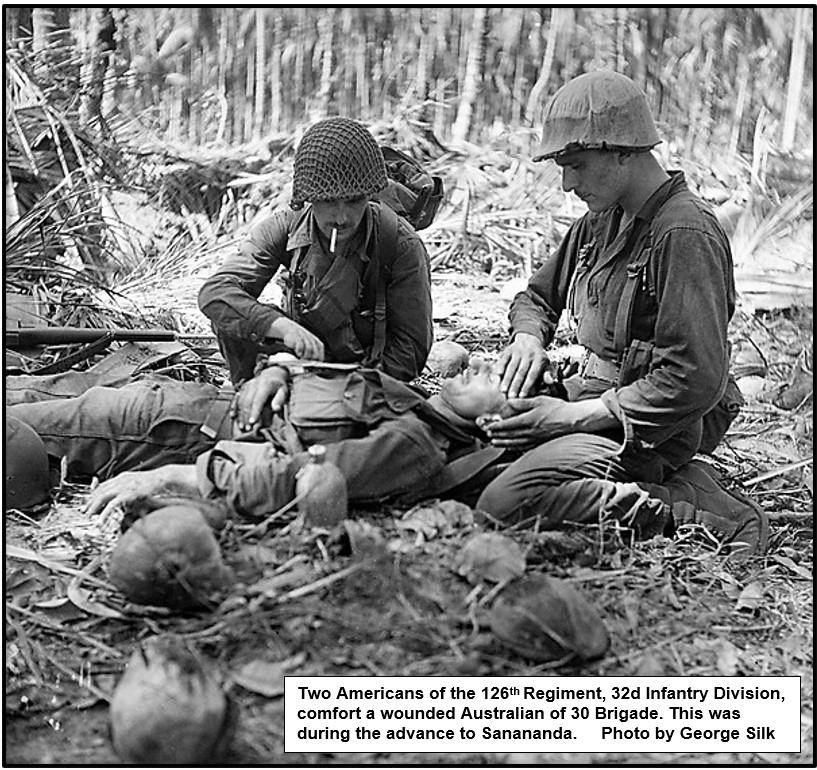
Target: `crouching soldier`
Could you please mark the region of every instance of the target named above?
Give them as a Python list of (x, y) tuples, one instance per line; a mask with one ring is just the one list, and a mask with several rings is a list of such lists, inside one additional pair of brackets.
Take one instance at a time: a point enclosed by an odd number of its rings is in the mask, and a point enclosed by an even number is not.
[[(336, 117), (317, 122), (306, 131), (295, 155), (291, 211), (276, 212), (253, 227), (239, 254), (226, 262), (203, 286), (199, 295), (199, 307), (212, 323), (234, 384), (252, 377), (258, 353), (287, 350), (304, 359), (359, 363), (379, 369), (400, 380), (410, 381), (422, 372), (433, 338), (429, 265), (425, 247), (414, 229), (386, 205), (370, 200), (386, 188), (388, 181), (383, 154), (369, 131), (352, 119)], [(260, 294), (280, 269), (284, 272), (285, 287), (283, 308), (257, 301)]]
[[(489, 427), (493, 444), (527, 451), (484, 491), (479, 506), (507, 523), (541, 516), (549, 527), (564, 521), (596, 522), (609, 493), (609, 481), (636, 481), (651, 499), (665, 501), (672, 509), (667, 528), (696, 522), (711, 526), (761, 552), (766, 548), (768, 522), (760, 507), (723, 487), (709, 465), (694, 456), (713, 450), (739, 409), (741, 396), (729, 374), (727, 329), (735, 307), (734, 275), (729, 240), (711, 210), (689, 190), (681, 171), (665, 171), (650, 151), (660, 140), (643, 92), (627, 77), (610, 72), (592, 72), (571, 80), (554, 95), (545, 112), (542, 145), (534, 160), (552, 159), (561, 169), (563, 189), (580, 197), (590, 211), (572, 225), (561, 244), (515, 299), (510, 310), (512, 338), (498, 364), (512, 417)], [(587, 351), (580, 373), (565, 383), (568, 401), (537, 395), (533, 388), (547, 362), (546, 351), (563, 311), (574, 319), (578, 341)]]

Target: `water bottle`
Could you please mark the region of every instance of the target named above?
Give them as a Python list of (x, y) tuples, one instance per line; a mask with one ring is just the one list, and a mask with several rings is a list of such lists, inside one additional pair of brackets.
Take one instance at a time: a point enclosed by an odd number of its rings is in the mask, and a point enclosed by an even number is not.
[(309, 526), (330, 527), (342, 522), (348, 515), (348, 503), (347, 490), (345, 477), (337, 466), (326, 460), (326, 448), (322, 445), (314, 445), (308, 448), (310, 462), (298, 471), (296, 479), (296, 494), (299, 498), (298, 509)]

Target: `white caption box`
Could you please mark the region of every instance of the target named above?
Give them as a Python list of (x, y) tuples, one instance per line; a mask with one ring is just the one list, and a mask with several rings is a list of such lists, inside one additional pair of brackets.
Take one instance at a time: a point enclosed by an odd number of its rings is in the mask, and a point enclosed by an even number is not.
[(294, 752), (572, 752), (800, 752), (800, 677), (312, 677), (286, 676), (285, 681), (285, 752)]

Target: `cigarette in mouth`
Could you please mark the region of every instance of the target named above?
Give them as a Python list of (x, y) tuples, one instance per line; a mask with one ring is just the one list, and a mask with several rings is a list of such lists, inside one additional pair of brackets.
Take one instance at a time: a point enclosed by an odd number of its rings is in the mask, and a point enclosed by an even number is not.
[(334, 254), (336, 245), (337, 235), (337, 228), (334, 226), (331, 233), (329, 249), (330, 253)]

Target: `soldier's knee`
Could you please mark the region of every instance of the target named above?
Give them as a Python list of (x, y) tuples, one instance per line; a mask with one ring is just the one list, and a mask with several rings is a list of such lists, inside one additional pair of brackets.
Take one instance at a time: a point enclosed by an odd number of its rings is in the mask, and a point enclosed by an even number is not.
[(476, 505), (477, 509), (486, 513), (492, 518), (506, 524), (517, 523), (530, 514), (530, 507), (524, 498), (509, 484), (504, 480), (500, 478), (488, 484), (479, 496)]

